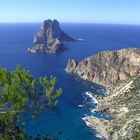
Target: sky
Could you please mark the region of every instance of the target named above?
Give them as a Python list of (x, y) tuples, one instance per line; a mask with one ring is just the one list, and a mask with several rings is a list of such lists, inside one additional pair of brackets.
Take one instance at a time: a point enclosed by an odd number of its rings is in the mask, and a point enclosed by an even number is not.
[(11, 23), (16, 22), (14, 23), (21, 22), (41, 22), (46, 19), (56, 19), (60, 21), (61, 22), (84, 23), (105, 23), (126, 24), (140, 24), (140, 0), (0, 0), (0, 23)]

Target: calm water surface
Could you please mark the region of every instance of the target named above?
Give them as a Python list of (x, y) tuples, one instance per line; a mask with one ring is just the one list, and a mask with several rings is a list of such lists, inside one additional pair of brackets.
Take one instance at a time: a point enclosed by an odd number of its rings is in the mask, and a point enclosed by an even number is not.
[[(65, 51), (56, 55), (42, 54), (31, 54), (27, 52), (27, 48), (34, 46), (32, 42), (34, 34), (40, 29), (40, 24), (0, 24), (0, 66), (8, 69), (9, 70), (14, 70), (17, 64), (20, 64), (22, 68), (26, 68), (28, 70), (37, 78), (40, 76), (47, 76), (52, 75), (57, 76), (58, 82), (57, 86), (63, 88), (63, 95), (61, 96), (59, 104), (57, 108), (54, 112), (47, 112), (43, 113), (37, 121), (32, 122), (29, 117), (26, 117), (27, 126), (26, 133), (32, 135), (38, 133), (43, 134), (56, 135), (59, 129), (63, 132), (62, 136), (60, 138), (63, 140), (69, 139), (72, 140), (96, 140), (100, 139), (96, 137), (94, 131), (86, 125), (86, 123), (81, 119), (87, 115), (97, 115), (91, 111), (95, 106), (94, 102), (87, 96), (84, 92), (91, 91), (96, 94), (103, 94), (105, 90), (98, 86), (82, 80), (76, 76), (67, 74), (64, 70), (66, 66), (67, 62), (69, 58), (74, 58), (79, 61), (90, 55), (106, 50), (114, 50), (123, 48), (134, 47), (140, 47), (140, 26), (120, 25), (89, 24), (61, 24), (62, 29), (74, 38), (76, 39), (80, 38), (84, 38), (86, 42), (79, 42), (67, 44), (65, 46)], [(85, 105), (82, 109), (79, 105)]]

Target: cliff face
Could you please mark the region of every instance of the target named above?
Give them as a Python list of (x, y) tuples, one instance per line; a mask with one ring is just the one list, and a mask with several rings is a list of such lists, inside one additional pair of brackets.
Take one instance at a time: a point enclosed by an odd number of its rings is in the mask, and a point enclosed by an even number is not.
[(60, 27), (59, 22), (56, 20), (45, 20), (42, 25), (40, 30), (35, 36), (33, 41), (35, 45), (33, 48), (30, 48), (27, 50), (33, 53), (43, 52), (44, 53), (55, 53), (59, 51), (62, 47), (64, 42), (72, 42), (76, 40), (73, 39), (61, 30)]
[(129, 49), (124, 49), (116, 51), (106, 51), (98, 54), (92, 55), (94, 56), (89, 57), (82, 61), (78, 63), (76, 60), (69, 60), (66, 69), (66, 71), (70, 73), (74, 73), (78, 75), (82, 78), (93, 82), (99, 84), (109, 87), (114, 84), (121, 80), (125, 80), (131, 76), (132, 76), (136, 75), (140, 73), (140, 49), (136, 48), (133, 48)]
[(112, 115), (113, 119), (111, 120), (107, 120), (94, 117), (86, 117), (86, 119), (94, 129), (103, 136), (103, 139), (110, 140), (135, 140), (138, 134), (140, 123), (140, 66), (140, 48), (131, 48), (127, 49), (124, 49), (116, 51), (106, 51), (89, 57), (82, 61), (78, 63), (76, 60), (72, 59), (69, 60), (66, 69), (66, 71), (70, 73), (74, 73), (78, 75), (82, 78), (107, 87), (110, 89), (110, 95), (106, 97), (101, 97), (95, 96), (99, 103), (97, 111), (98, 112), (104, 113)]

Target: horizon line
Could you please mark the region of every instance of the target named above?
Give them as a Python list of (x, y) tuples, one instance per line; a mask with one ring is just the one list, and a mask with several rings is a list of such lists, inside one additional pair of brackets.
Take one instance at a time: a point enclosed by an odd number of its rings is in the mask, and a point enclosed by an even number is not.
[[(140, 22), (139, 24), (137, 23), (138, 24), (134, 23), (118, 23), (104, 22), (58, 22), (61, 24), (104, 24), (117, 25), (136, 25), (140, 26)], [(43, 23), (44, 19), (42, 22), (0, 22), (0, 24), (39, 24)]]

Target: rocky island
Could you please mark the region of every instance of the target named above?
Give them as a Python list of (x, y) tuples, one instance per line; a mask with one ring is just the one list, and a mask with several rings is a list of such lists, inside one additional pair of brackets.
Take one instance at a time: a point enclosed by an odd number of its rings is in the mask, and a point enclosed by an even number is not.
[(56, 53), (60, 51), (64, 47), (62, 47), (64, 43), (69, 42), (74, 42), (75, 40), (68, 35), (63, 31), (61, 29), (58, 21), (57, 20), (53, 20), (53, 21), (49, 19), (50, 20), (45, 20), (42, 25), (40, 30), (35, 36), (33, 41), (35, 45), (33, 46), (35, 47), (29, 48), (28, 47), (28, 51), (32, 53)]
[(114, 119), (108, 120), (97, 118), (92, 116), (86, 117), (85, 120), (89, 122), (91, 127), (92, 127), (99, 133), (103, 136), (103, 139), (110, 140), (136, 140), (139, 132), (140, 135), (140, 77), (140, 48), (129, 48), (115, 51), (106, 51), (89, 57), (78, 63), (76, 60), (72, 59), (69, 60), (66, 69), (67, 72), (77, 74), (82, 78), (107, 87), (110, 91), (110, 95), (106, 97), (96, 97), (99, 103), (98, 107), (97, 112), (109, 113)]

